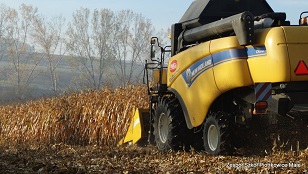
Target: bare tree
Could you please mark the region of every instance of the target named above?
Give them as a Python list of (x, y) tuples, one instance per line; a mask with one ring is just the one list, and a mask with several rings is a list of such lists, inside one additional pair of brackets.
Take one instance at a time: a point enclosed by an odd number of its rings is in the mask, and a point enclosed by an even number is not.
[(34, 48), (29, 44), (30, 40), (29, 36), (31, 32), (31, 27), (33, 20), (37, 15), (37, 9), (27, 5), (22, 4), (20, 7), (20, 14), (14, 9), (8, 9), (7, 13), (8, 25), (7, 29), (8, 33), (6, 37), (7, 37), (8, 43), (7, 41), (9, 51), (8, 55), (12, 64), (12, 71), (10, 76), (10, 80), (12, 84), (15, 88), (17, 96), (20, 98), (24, 95), (35, 76), (35, 70), (42, 58), (36, 57), (34, 53)]
[(62, 31), (65, 23), (65, 19), (61, 16), (57, 17), (54, 18), (49, 21), (46, 21), (45, 18), (36, 16), (33, 21), (33, 31), (31, 35), (33, 40), (40, 49), (40, 52), (45, 56), (46, 56), (48, 63), (48, 70), (50, 75), (50, 79), (52, 86), (52, 90), (54, 94), (56, 94), (58, 89), (58, 82), (57, 84), (58, 79), (57, 77), (56, 70), (59, 64), (66, 52), (66, 50), (63, 43), (64, 42), (63, 37), (62, 38), (63, 33)]
[[(0, 61), (1, 61), (6, 58), (7, 58), (8, 51), (8, 37), (7, 39), (8, 31), (8, 13), (9, 9), (3, 4), (1, 4), (0, 7)], [(1, 65), (0, 72), (1, 85), (3, 85), (3, 84), (7, 78), (8, 67), (6, 66), (4, 60), (0, 65)]]
[(7, 47), (8, 47), (6, 43), (8, 43), (6, 35), (7, 37), (8, 20), (8, 12), (9, 8), (2, 4), (0, 6), (0, 62), (4, 57), (6, 53), (7, 55)]
[(68, 40), (67, 47), (69, 51), (73, 58), (73, 65), (77, 68), (81, 75), (83, 80), (85, 80), (85, 84), (89, 87), (97, 89), (101, 88), (104, 82), (104, 74), (106, 70), (106, 60), (109, 59), (111, 53), (110, 48), (111, 35), (110, 35), (114, 21), (114, 14), (112, 11), (105, 9), (99, 10), (94, 10), (92, 17), (91, 18), (90, 10), (82, 8), (73, 15), (73, 21), (69, 25), (67, 32)]
[(123, 10), (118, 13), (116, 23), (113, 34), (114, 34), (114, 40), (115, 64), (114, 62), (115, 72), (116, 76), (121, 85), (125, 86), (128, 83), (132, 83), (138, 79), (142, 73), (141, 64), (146, 59), (149, 54), (149, 40), (154, 30), (151, 22), (140, 15), (133, 12), (129, 10)]
[[(108, 73), (113, 75), (108, 78), (112, 78), (114, 84), (125, 86), (126, 84), (135, 82), (141, 79), (140, 77), (142, 74), (144, 61), (149, 54), (149, 40), (154, 30), (150, 20), (145, 19), (142, 15), (134, 13), (130, 10), (123, 10), (116, 13), (106, 9), (99, 10), (94, 10), (93, 15), (90, 14), (90, 10), (86, 9), (80, 9), (73, 16), (73, 20), (70, 24), (67, 32), (68, 38), (68, 42), (67, 46), (75, 62), (72, 63), (74, 67), (78, 67), (80, 73), (88, 86), (94, 88), (99, 88), (109, 79), (105, 76)], [(113, 69), (106, 70), (111, 67)]]

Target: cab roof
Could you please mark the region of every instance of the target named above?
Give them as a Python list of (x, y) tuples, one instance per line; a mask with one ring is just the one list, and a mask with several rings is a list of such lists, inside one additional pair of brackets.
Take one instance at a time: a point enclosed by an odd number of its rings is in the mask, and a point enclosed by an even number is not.
[(183, 16), (178, 23), (180, 23), (187, 28), (192, 28), (200, 26), (209, 23), (240, 13), (247, 11), (251, 12), (254, 16), (257, 16), (268, 13), (273, 13), (274, 11), (266, 1), (267, 0), (194, 0)]

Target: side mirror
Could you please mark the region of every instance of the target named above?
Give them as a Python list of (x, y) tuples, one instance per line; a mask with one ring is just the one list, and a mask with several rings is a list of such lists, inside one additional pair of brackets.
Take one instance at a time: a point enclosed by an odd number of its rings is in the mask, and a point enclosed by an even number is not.
[(155, 57), (155, 51), (153, 43), (151, 46), (151, 59), (154, 59)]
[(157, 37), (152, 37), (151, 40), (151, 60), (154, 61), (158, 61), (155, 57), (155, 56), (156, 50), (155, 52), (156, 45), (161, 48), (159, 44), (158, 39)]

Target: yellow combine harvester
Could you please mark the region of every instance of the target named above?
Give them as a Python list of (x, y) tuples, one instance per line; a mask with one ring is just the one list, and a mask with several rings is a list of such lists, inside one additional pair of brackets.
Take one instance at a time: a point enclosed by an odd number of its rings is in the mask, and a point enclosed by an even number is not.
[[(308, 111), (308, 34), (307, 17), (303, 17), (306, 11), (300, 15), (299, 25), (293, 26), (286, 19), (286, 14), (274, 12), (265, 0), (195, 0), (178, 23), (172, 25), (171, 47), (161, 47), (156, 36), (151, 41), (151, 60), (146, 63), (145, 69), (149, 95), (149, 110), (136, 113), (126, 136), (120, 143), (131, 142), (135, 143), (147, 136), (149, 141), (153, 134), (155, 144), (160, 151), (164, 151), (181, 148), (187, 144), (193, 144), (191, 137), (196, 132), (202, 132), (201, 140), (205, 150), (211, 154), (216, 155), (233, 147), (231, 137), (232, 132), (231, 125), (247, 125), (253, 116), (270, 112), (283, 116), (298, 113), (304, 113)], [(160, 58), (155, 58), (154, 49), (158, 46), (162, 53)], [(165, 52), (170, 52), (171, 57), (168, 61), (168, 66), (165, 66)], [(148, 76), (151, 72), (155, 76), (150, 84)]]

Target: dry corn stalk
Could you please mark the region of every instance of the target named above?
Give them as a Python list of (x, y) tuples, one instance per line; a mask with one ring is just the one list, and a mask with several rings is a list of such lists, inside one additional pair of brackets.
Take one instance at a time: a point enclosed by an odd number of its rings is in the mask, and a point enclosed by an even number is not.
[(127, 130), (130, 117), (134, 108), (143, 108), (147, 107), (146, 87), (142, 86), (129, 86), (126, 88), (118, 88), (114, 90), (108, 89), (102, 89), (97, 91), (91, 90), (84, 92), (71, 94), (53, 98), (43, 99), (39, 101), (32, 101), (25, 104), (0, 107), (0, 143), (13, 144), (46, 144), (61, 143), (85, 145), (115, 145)]

